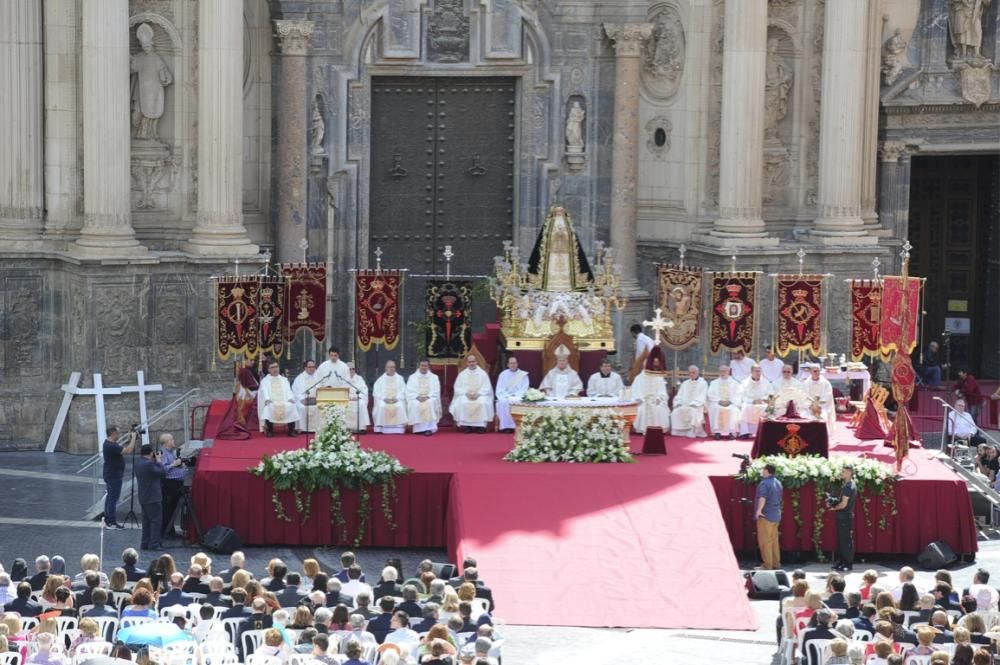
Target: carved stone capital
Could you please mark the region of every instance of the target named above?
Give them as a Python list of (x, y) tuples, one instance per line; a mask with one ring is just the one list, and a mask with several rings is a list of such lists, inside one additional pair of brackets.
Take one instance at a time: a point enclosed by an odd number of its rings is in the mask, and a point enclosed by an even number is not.
[(604, 29), (609, 38), (614, 41), (616, 53), (620, 57), (639, 57), (647, 40), (651, 37), (654, 25), (650, 23), (605, 23)]
[(879, 147), (878, 153), (881, 161), (886, 162), (897, 162), (906, 148), (905, 142), (893, 141), (884, 141)]
[(275, 35), (278, 46), (283, 55), (302, 56), (307, 55), (311, 37), (314, 31), (315, 25), (312, 21), (292, 20), (275, 20)]

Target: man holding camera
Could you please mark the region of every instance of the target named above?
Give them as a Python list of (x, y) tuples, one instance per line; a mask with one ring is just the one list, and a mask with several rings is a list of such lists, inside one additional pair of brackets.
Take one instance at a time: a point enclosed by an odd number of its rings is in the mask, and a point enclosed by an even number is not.
[(160, 455), (155, 454), (152, 444), (143, 444), (140, 450), (141, 458), (136, 461), (134, 470), (138, 489), (137, 495), (141, 508), (142, 516), (141, 549), (156, 551), (162, 550), (161, 544), (163, 511), (162, 502), (163, 495), (162, 480), (167, 474), (167, 470), (160, 461)]
[(837, 539), (838, 545), (838, 563), (834, 566), (834, 570), (845, 571), (851, 571), (853, 567), (854, 549), (853, 533), (854, 521), (854, 508), (856, 500), (857, 492), (853, 477), (853, 468), (846, 465), (842, 470), (842, 484), (839, 498), (828, 496), (829, 509), (836, 512)]
[(776, 469), (775, 464), (767, 464), (762, 471), (762, 478), (757, 487), (755, 497), (755, 513), (759, 548), (763, 562), (759, 569), (766, 570), (777, 570), (781, 568), (780, 560), (779, 527), (781, 519), (783, 495), (783, 487), (780, 481), (775, 477)]
[(134, 438), (130, 436), (127, 442), (123, 444), (119, 442), (120, 434), (117, 427), (112, 426), (107, 429), (106, 440), (102, 444), (103, 466), (103, 476), (106, 486), (106, 493), (104, 515), (104, 522), (108, 528), (124, 528), (124, 526), (117, 523), (117, 504), (120, 497), (125, 470), (125, 462), (124, 455), (132, 452), (135, 444)]
[(183, 462), (178, 455), (177, 447), (172, 435), (164, 432), (159, 439), (161, 457), (160, 461), (166, 470), (166, 475), (162, 481), (162, 504), (163, 508), (162, 523), (162, 536), (165, 537), (171, 533), (173, 523), (172, 519), (183, 492), (186, 471), (183, 467)]

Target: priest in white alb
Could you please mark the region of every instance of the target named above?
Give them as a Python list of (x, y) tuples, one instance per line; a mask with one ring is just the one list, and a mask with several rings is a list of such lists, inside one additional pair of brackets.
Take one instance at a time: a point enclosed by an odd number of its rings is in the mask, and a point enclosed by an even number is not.
[(742, 349), (737, 349), (734, 353), (729, 365), (731, 373), (731, 378), (738, 383), (743, 384), (741, 383), (750, 377), (751, 370), (756, 364), (752, 359), (747, 357)]
[(691, 365), (688, 369), (688, 379), (682, 382), (673, 401), (673, 409), (671, 415), (671, 434), (679, 436), (686, 436), (692, 438), (704, 436), (704, 412), (707, 396), (708, 387), (697, 366)]
[(353, 362), (348, 363), (350, 385), (349, 392), (349, 400), (346, 411), (346, 422), (349, 429), (355, 432), (365, 432), (371, 423), (368, 406), (369, 396), (369, 391), (363, 376), (357, 373)]
[(378, 433), (391, 434), (404, 434), (407, 423), (406, 394), (406, 384), (403, 378), (396, 372), (396, 365), (394, 361), (390, 360), (386, 362), (384, 374), (378, 378), (373, 387), (373, 409), (374, 431)]
[(578, 396), (583, 389), (583, 385), (578, 373), (569, 365), (570, 350), (564, 345), (560, 344), (555, 350), (556, 364), (545, 376), (540, 386), (540, 390), (546, 394), (558, 400)]
[(836, 411), (832, 386), (828, 380), (822, 376), (820, 363), (814, 363), (809, 368), (809, 377), (803, 381), (803, 392), (808, 403), (799, 409), (799, 413), (803, 416), (807, 413), (816, 419), (825, 421), (830, 429), (836, 420)]
[(773, 393), (772, 385), (766, 380), (762, 378), (762, 368), (758, 365), (751, 370), (751, 376), (741, 384), (742, 406), (740, 421), (740, 438), (750, 438), (756, 434), (759, 423), (767, 408), (769, 399)]
[(516, 401), (521, 399), (530, 386), (528, 373), (518, 368), (518, 359), (512, 354), (507, 361), (507, 368), (498, 377), (496, 385), (496, 414), (499, 421), (499, 431), (507, 433), (515, 431), (516, 424), (511, 415), (511, 401)]
[(612, 371), (612, 366), (610, 361), (604, 357), (599, 367), (599, 371), (591, 375), (588, 380), (587, 387), (587, 396), (599, 398), (620, 398), (624, 389), (624, 384), (620, 375)]
[(301, 416), (298, 425), (299, 430), (305, 432), (315, 432), (320, 426), (320, 414), (316, 402), (316, 391), (322, 381), (317, 375), (316, 362), (310, 359), (305, 362), (303, 371), (296, 377), (291, 386), (292, 391), (296, 398)]
[(793, 376), (793, 366), (783, 364), (780, 373), (780, 378), (772, 383), (772, 387), (775, 398), (775, 416), (780, 417), (787, 415), (789, 403), (794, 403), (795, 414), (806, 407), (802, 382)]
[(466, 359), (466, 368), (461, 371), (456, 378), (449, 410), (457, 426), (463, 431), (485, 432), (494, 415), (493, 406), (493, 391), (489, 375), (478, 364), (478, 358), (471, 353)]
[(781, 378), (781, 373), (784, 362), (776, 357), (774, 347), (769, 345), (766, 350), (766, 358), (760, 361), (760, 365), (762, 373), (762, 378), (772, 384)]
[(739, 432), (741, 396), (740, 384), (730, 376), (730, 365), (724, 364), (720, 366), (719, 377), (710, 383), (707, 396), (709, 420), (713, 438), (718, 439), (725, 435), (732, 439)]
[(407, 381), (406, 390), (408, 419), (414, 434), (421, 434), (429, 436), (436, 432), (442, 413), (440, 395), (440, 382), (438, 376), (430, 371), (429, 361), (424, 359), (419, 362), (417, 371), (411, 375)]
[(665, 363), (662, 350), (659, 346), (654, 346), (647, 356), (644, 370), (634, 380), (631, 386), (631, 397), (639, 402), (636, 419), (633, 426), (636, 432), (644, 434), (647, 428), (660, 428), (666, 430), (670, 428), (671, 414), (665, 375)]
[(349, 372), (347, 364), (339, 358), (339, 347), (331, 346), (328, 351), (328, 359), (319, 365), (316, 371), (318, 378), (323, 380), (322, 387), (350, 387)]
[(279, 363), (271, 361), (268, 365), (268, 374), (261, 379), (257, 397), (259, 420), (268, 437), (273, 436), (274, 424), (286, 424), (288, 436), (296, 436), (295, 425), (300, 417), (295, 396), (287, 379), (279, 374)]

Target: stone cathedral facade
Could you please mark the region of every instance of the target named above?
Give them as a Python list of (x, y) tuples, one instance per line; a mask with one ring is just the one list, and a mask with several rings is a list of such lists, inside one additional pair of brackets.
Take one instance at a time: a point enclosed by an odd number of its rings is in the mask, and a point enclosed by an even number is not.
[[(507, 239), (526, 256), (549, 206), (559, 202), (572, 213), (582, 244), (609, 243), (616, 249), (632, 304), (627, 316), (646, 315), (655, 295), (654, 262), (676, 262), (683, 244), (688, 264), (769, 272), (796, 271), (801, 247), (808, 272), (830, 273), (826, 330), (829, 351), (845, 350), (848, 304), (844, 278), (870, 276), (877, 257), (883, 273), (899, 270), (899, 245), (912, 240), (914, 273), (928, 277), (926, 335), (968, 322), (968, 335), (954, 335), (955, 351), (986, 375), (998, 373), (1000, 204), (1000, 3), (981, 0), (211, 0), (5, 0), (0, 9), (0, 278), (0, 443), (45, 441), (70, 371), (102, 372), (106, 386), (134, 383), (137, 368), (166, 389), (149, 400), (153, 411), (194, 386), (206, 400), (227, 395), (233, 368), (213, 361), (212, 274), (260, 269), (266, 253), (272, 260), (327, 262), (334, 274), (330, 298), (332, 340), (353, 356), (350, 269), (374, 265), (376, 247), (386, 267), (406, 267), (415, 276), (444, 272), (443, 247), (452, 246), (454, 274), (485, 275)], [(71, 410), (62, 445), (75, 452), (95, 449), (92, 398), (79, 397)], [(109, 422), (135, 422), (134, 398), (108, 398)], [(770, 318), (761, 316), (759, 344), (770, 341)], [(699, 347), (681, 361), (714, 362)], [(759, 310), (771, 307), (771, 289), (763, 287)], [(320, 349), (295, 346), (295, 360)]]

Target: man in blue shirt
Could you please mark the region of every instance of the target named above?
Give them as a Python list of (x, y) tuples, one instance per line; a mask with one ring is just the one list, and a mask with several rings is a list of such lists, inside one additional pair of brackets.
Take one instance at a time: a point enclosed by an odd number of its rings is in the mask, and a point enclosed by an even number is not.
[(168, 472), (162, 482), (163, 499), (162, 536), (172, 535), (174, 513), (180, 501), (183, 491), (186, 472), (178, 455), (177, 447), (172, 435), (164, 432), (159, 439), (161, 454), (161, 463)]
[(783, 486), (775, 476), (776, 468), (773, 464), (766, 464), (762, 472), (763, 478), (757, 486), (754, 505), (759, 546), (763, 562), (759, 569), (774, 570), (780, 569), (779, 525), (781, 520), (783, 493)]
[(112, 426), (107, 429), (107, 437), (102, 446), (103, 464), (103, 476), (106, 486), (106, 493), (104, 515), (104, 520), (107, 527), (112, 528), (124, 528), (124, 526), (117, 523), (117, 504), (121, 494), (121, 490), (125, 469), (125, 462), (124, 455), (131, 453), (134, 447), (134, 440), (130, 437), (127, 444), (119, 443), (120, 434), (117, 427)]

